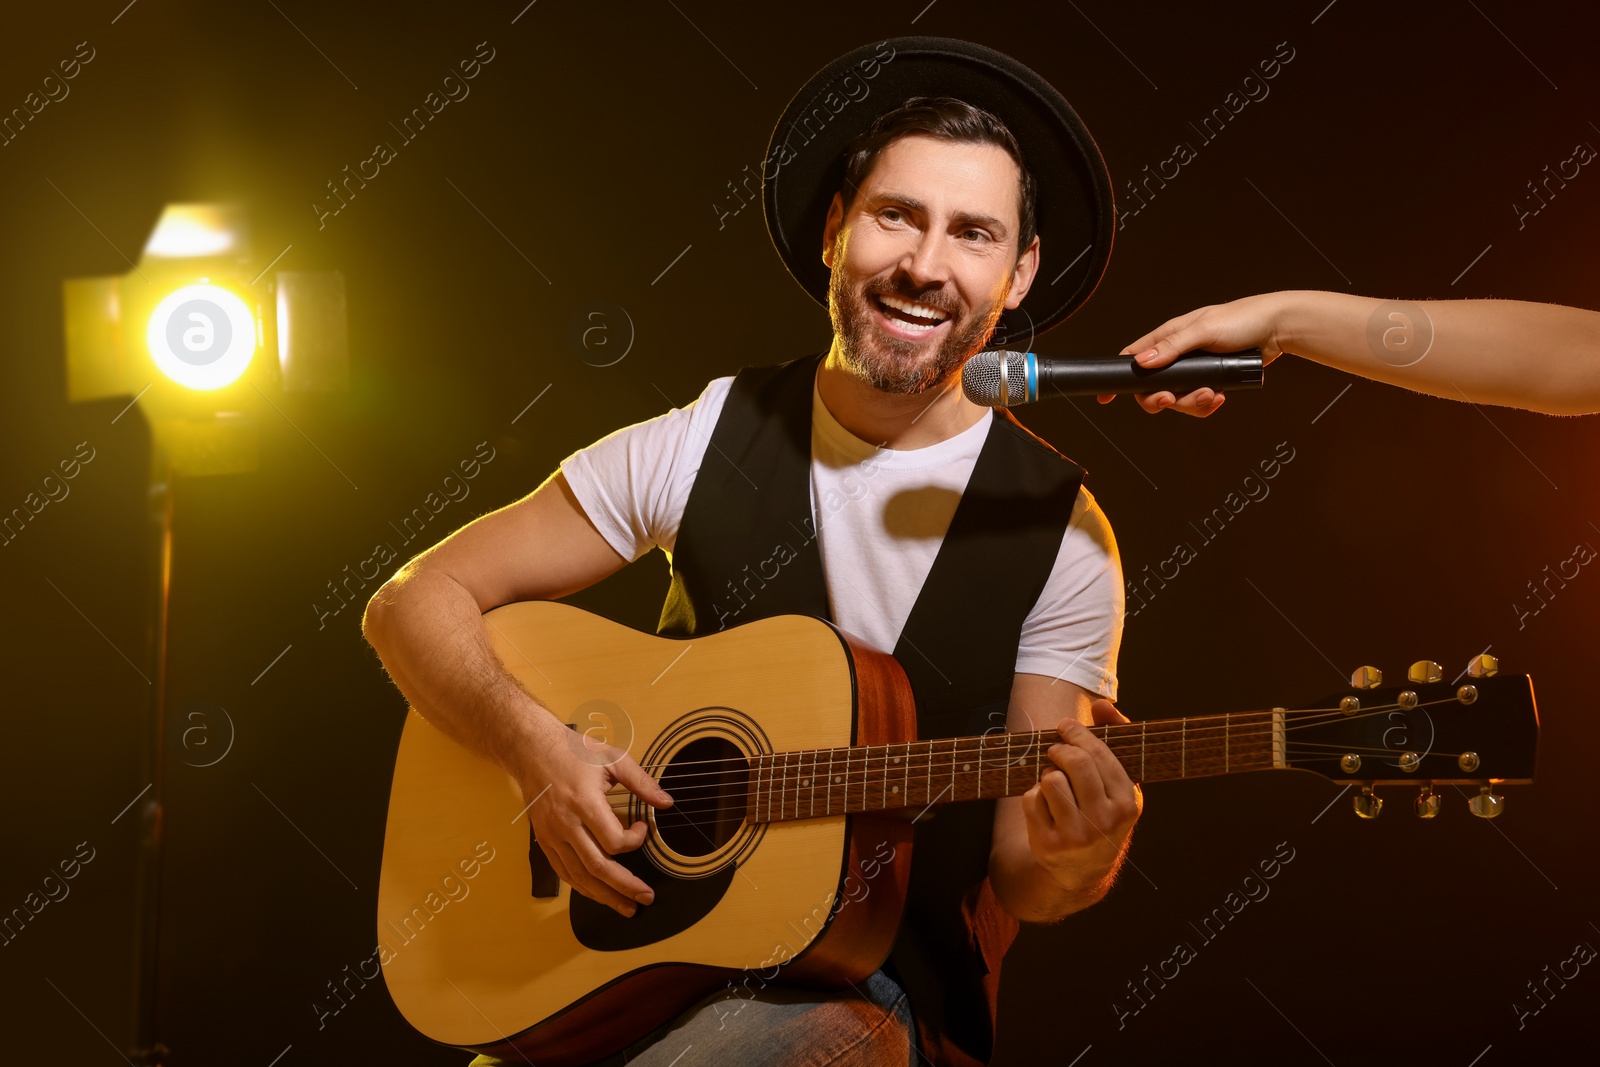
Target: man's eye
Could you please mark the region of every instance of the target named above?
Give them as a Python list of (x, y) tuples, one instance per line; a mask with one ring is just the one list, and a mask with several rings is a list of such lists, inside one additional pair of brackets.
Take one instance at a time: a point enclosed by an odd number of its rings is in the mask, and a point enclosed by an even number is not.
[(889, 222), (899, 222), (903, 217), (899, 209), (893, 208), (885, 208), (880, 211), (880, 217)]
[(988, 240), (988, 234), (984, 231), (976, 229), (970, 229), (962, 234), (963, 238), (973, 241), (974, 243)]

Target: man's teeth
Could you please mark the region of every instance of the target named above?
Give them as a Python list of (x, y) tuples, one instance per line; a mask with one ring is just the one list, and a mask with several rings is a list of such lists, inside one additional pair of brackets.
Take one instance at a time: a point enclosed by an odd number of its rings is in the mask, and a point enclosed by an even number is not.
[(882, 294), (878, 298), (883, 304), (905, 314), (915, 317), (929, 320), (929, 326), (934, 325), (945, 320), (948, 316), (946, 312), (887, 294)]

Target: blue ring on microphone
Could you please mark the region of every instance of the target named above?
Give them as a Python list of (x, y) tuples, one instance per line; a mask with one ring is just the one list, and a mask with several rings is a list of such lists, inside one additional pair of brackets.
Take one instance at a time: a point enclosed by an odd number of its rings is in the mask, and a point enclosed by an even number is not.
[(1038, 401), (1038, 385), (1037, 358), (1034, 353), (1028, 352), (1025, 359), (1026, 373), (1026, 392), (1027, 402), (1032, 403)]

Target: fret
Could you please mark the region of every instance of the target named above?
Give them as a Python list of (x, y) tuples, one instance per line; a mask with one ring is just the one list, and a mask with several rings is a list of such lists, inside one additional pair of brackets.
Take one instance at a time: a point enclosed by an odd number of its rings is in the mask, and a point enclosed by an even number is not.
[(864, 746), (863, 751), (863, 758), (861, 798), (860, 810), (865, 811), (869, 808), (867, 797), (868, 782), (870, 777), (870, 756), (871, 746)]
[(810, 794), (809, 803), (809, 815), (814, 816), (815, 798), (816, 793), (815, 782), (817, 759), (817, 750), (813, 749), (811, 752), (811, 772), (806, 781)]
[(755, 788), (756, 801), (758, 808), (763, 814), (763, 821), (772, 821), (772, 815), (767, 799), (767, 793), (770, 788), (768, 784), (772, 770), (773, 762), (776, 757), (772, 752), (761, 756), (757, 782)]
[(1187, 719), (1180, 719), (1180, 777), (1186, 777), (1186, 731)]
[(984, 795), (984, 778), (987, 768), (987, 750), (989, 746), (989, 741), (992, 735), (987, 731), (980, 737), (978, 745), (979, 750), (978, 769), (978, 798), (982, 799)]
[(1224, 774), (1229, 773), (1230, 753), (1229, 755), (1231, 726), (1231, 714), (1224, 713)]
[(767, 794), (769, 818), (773, 818), (773, 795), (774, 787), (779, 785), (778, 779), (781, 772), (781, 754), (776, 754), (769, 768), (768, 789)]
[(784, 816), (785, 780), (787, 772), (789, 753), (779, 753), (774, 781), (777, 791), (777, 819), (782, 820)]
[[(786, 780), (786, 788), (789, 781), (793, 783), (792, 815), (787, 817), (798, 818), (800, 814), (799, 809), (799, 792), (800, 786), (799, 763), (803, 756), (802, 752), (795, 752), (785, 756)], [(783, 805), (786, 814), (789, 809), (791, 802), (785, 798)]]
[(902, 761), (903, 765), (902, 772), (901, 801), (902, 805), (909, 805), (911, 801), (909, 794), (909, 773), (911, 761), (911, 743), (906, 741)]
[(761, 778), (766, 758), (766, 755), (758, 755), (755, 760), (755, 774), (752, 793), (752, 805), (755, 811), (755, 817), (758, 822), (769, 821), (764, 818), (760, 803)]
[[(845, 790), (845, 808), (847, 812), (853, 810), (859, 811), (862, 807), (851, 808), (848, 802), (848, 794), (852, 780), (852, 775), (857, 772), (853, 766), (853, 758), (854, 752), (860, 750), (853, 746), (847, 749), (847, 766), (844, 786)], [(862, 762), (865, 764), (865, 757)]]
[(829, 756), (827, 778), (825, 785), (826, 790), (825, 811), (825, 815), (831, 815), (832, 783), (833, 781), (833, 754), (834, 750), (829, 748)]
[(923, 757), (926, 772), (925, 793), (920, 802), (925, 805), (931, 804), (933, 795), (931, 786), (932, 768), (932, 741), (923, 743), (924, 749)]
[(956, 800), (959, 796), (957, 789), (956, 770), (956, 738), (949, 739), (950, 749), (950, 782), (949, 789), (951, 800)]
[(878, 808), (888, 808), (890, 804), (890, 749), (893, 749), (894, 745), (883, 745), (883, 779), (878, 784), (878, 789), (882, 790), (882, 794), (878, 799)]
[(1146, 736), (1148, 720), (1141, 720), (1141, 740), (1140, 753), (1141, 761), (1140, 780), (1143, 781), (1147, 778), (1146, 765)]
[(1011, 767), (1012, 763), (1010, 745), (1010, 736), (1008, 733), (1006, 743), (1006, 750), (1004, 758), (1004, 795), (1010, 797), (1011, 793), (1009, 784)]
[[(868, 765), (869, 756), (867, 748), (862, 746), (853, 746), (849, 749), (852, 759), (851, 774), (858, 773), (862, 776), (860, 800), (853, 808), (847, 804), (846, 810), (860, 811), (865, 809), (866, 770)], [(862, 752), (862, 768), (856, 769), (853, 765), (853, 756), (855, 752)], [(847, 794), (853, 779), (847, 774), (846, 786)]]
[(803, 750), (794, 753), (793, 760), (793, 817), (797, 819), (802, 817), (801, 804), (802, 789), (804, 785), (803, 770), (803, 765), (805, 754)]
[(853, 775), (856, 771), (853, 765), (853, 755), (858, 749), (853, 746), (846, 749), (846, 769), (844, 785), (844, 809), (847, 813), (852, 810), (861, 810), (860, 808), (852, 809), (848, 801), (848, 795)]

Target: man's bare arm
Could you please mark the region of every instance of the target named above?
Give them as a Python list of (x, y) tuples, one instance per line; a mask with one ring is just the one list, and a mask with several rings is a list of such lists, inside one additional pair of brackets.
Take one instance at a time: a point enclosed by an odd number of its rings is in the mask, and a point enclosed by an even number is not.
[[(1372, 379), (1453, 400), (1518, 407), (1561, 416), (1600, 411), (1600, 312), (1552, 304), (1507, 300), (1393, 301), (1320, 291), (1285, 291), (1252, 296), (1198, 309), (1164, 323), (1123, 349), (1146, 367), (1163, 366), (1185, 352), (1200, 349), (1227, 351), (1259, 346), (1269, 362), (1283, 351)], [(1139, 404), (1152, 413), (1166, 407), (1204, 417), (1220, 406), (1222, 396), (1204, 388), (1178, 398), (1168, 391), (1140, 396)]]
[(626, 562), (593, 527), (559, 471), (525, 499), (476, 520), (409, 562), (372, 596), (363, 619), (363, 631), (408, 702), (447, 736), (503, 767), (519, 784), (526, 800), (540, 799), (529, 812), (537, 837), (558, 875), (580, 891), (627, 914), (651, 898), (648, 887), (609, 857), (642, 844), (645, 824), (622, 827), (603, 794), (615, 781), (658, 806), (671, 799), (626, 755), (603, 767), (577, 750), (585, 743), (524, 691), (495, 657), (482, 614), (496, 606), (521, 600), (554, 598), (582, 589), (621, 568)]

